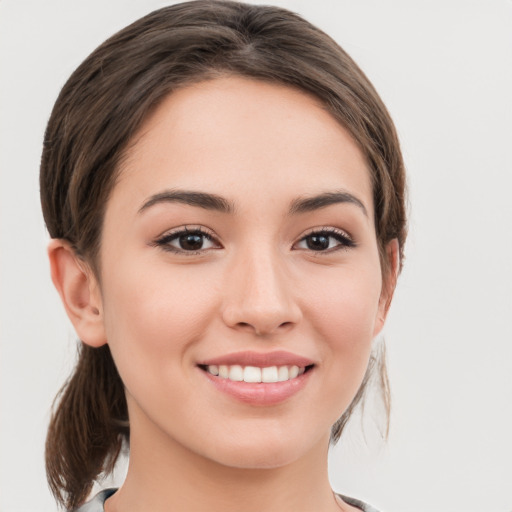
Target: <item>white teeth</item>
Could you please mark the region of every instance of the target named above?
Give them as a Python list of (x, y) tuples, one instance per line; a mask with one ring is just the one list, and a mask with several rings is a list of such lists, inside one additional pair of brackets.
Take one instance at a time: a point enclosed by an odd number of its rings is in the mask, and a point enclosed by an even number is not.
[(280, 382), (285, 381), (289, 379), (289, 371), (287, 366), (280, 366), (278, 369), (278, 382)]
[(297, 377), (299, 373), (299, 367), (294, 365), (295, 366), (291, 366), (289, 370), (289, 379), (292, 379)]
[(295, 365), (289, 366), (274, 366), (261, 368), (252, 366), (243, 367), (240, 365), (210, 365), (205, 368), (211, 374), (221, 378), (239, 382), (243, 381), (249, 383), (267, 383), (282, 382), (293, 379), (301, 375), (305, 372), (305, 367), (299, 367)]
[(254, 383), (261, 382), (262, 373), (261, 369), (257, 367), (248, 366), (244, 368), (243, 375), (243, 380), (246, 382)]
[(243, 381), (244, 379), (244, 371), (242, 367), (238, 365), (234, 365), (229, 367), (229, 380), (236, 381)]
[(262, 382), (269, 383), (278, 381), (278, 370), (276, 366), (272, 366), (274, 367), (266, 367), (262, 369)]

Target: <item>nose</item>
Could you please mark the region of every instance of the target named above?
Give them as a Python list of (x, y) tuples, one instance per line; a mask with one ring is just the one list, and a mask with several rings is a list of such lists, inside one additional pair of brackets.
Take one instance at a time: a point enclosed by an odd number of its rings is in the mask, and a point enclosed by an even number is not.
[(241, 255), (239, 260), (229, 270), (228, 284), (225, 290), (226, 294), (222, 314), (225, 324), (231, 328), (252, 333), (258, 336), (266, 336), (287, 330), (299, 323), (302, 317), (302, 312), (294, 296), (293, 279), (286, 270), (284, 263), (271, 254), (265, 254), (259, 253)]

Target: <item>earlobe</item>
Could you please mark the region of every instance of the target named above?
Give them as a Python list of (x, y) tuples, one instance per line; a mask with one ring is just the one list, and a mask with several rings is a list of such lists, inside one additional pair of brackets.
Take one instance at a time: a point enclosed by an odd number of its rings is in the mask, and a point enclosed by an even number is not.
[(388, 267), (385, 271), (385, 275), (383, 275), (383, 284), (379, 304), (378, 316), (376, 320), (374, 336), (380, 333), (384, 325), (392, 300), (396, 285), (400, 267), (400, 253), (398, 239), (393, 239), (388, 244), (386, 248)]
[(91, 269), (75, 253), (67, 241), (59, 239), (51, 239), (48, 248), (52, 280), (60, 296), (66, 311), (80, 339), (85, 343), (93, 347), (98, 347), (104, 345), (106, 341), (102, 310), (100, 290), (96, 279)]

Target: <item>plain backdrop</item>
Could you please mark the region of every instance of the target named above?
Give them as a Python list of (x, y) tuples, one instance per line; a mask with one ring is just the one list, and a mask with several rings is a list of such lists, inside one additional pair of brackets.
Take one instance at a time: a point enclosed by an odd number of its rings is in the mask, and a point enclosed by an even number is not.
[[(393, 395), (393, 409), (389, 442), (380, 441), (378, 411), (368, 408), (364, 421), (355, 420), (330, 456), (330, 473), (334, 490), (364, 499), (386, 512), (512, 512), (512, 212), (512, 2), (508, 0), (436, 0), (425, 2), (406, 0), (280, 0), (273, 3), (297, 11), (331, 35), (353, 56), (378, 89), (398, 126), (409, 174), (411, 217), (407, 257), (385, 333)], [(46, 485), (43, 461), (44, 438), (52, 399), (69, 372), (75, 357), (75, 337), (50, 281), (45, 250), (47, 237), (39, 207), (38, 172), (43, 132), (57, 94), (71, 72), (102, 41), (131, 21), (169, 2), (153, 0), (0, 0), (0, 65), (1, 351), (0, 512), (49, 512), (57, 509)]]

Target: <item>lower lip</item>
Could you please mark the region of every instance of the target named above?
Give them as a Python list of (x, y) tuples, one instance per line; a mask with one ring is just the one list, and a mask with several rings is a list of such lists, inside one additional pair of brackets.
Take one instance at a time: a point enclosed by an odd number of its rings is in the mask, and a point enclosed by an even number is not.
[(306, 384), (313, 370), (312, 368), (293, 379), (287, 381), (271, 383), (250, 383), (234, 381), (225, 378), (221, 378), (201, 369), (200, 370), (213, 384), (217, 389), (226, 394), (231, 396), (240, 401), (251, 405), (268, 406), (278, 404), (290, 398), (301, 390)]

